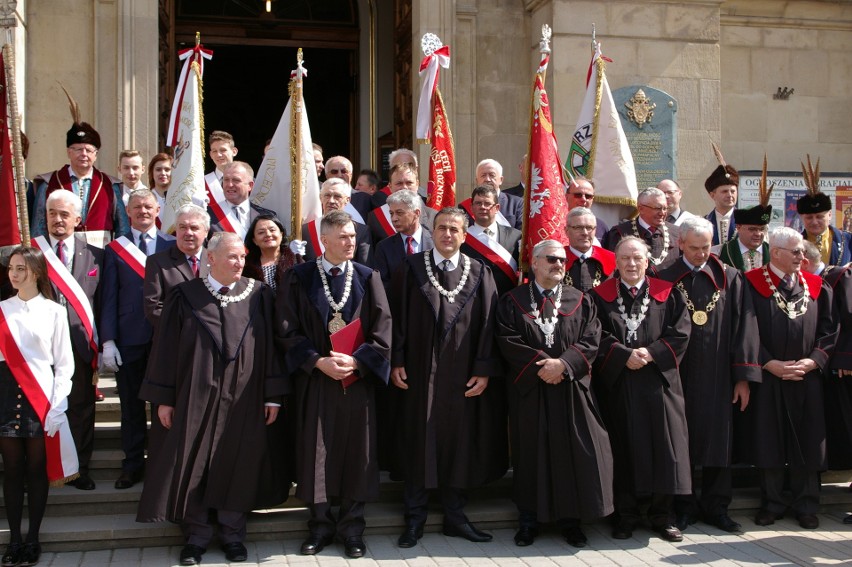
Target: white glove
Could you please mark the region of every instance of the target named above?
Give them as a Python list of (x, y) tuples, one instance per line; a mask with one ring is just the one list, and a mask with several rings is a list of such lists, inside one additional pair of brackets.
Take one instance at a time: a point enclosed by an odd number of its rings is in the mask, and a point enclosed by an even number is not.
[(304, 256), (306, 252), (306, 241), (302, 240), (291, 240), (289, 245), (291, 252), (295, 255), (299, 255)]
[(48, 436), (52, 437), (59, 431), (61, 427), (67, 420), (66, 414), (62, 411), (57, 411), (57, 409), (51, 409), (46, 416), (45, 421), (45, 431)]
[(123, 362), (114, 341), (109, 340), (104, 342), (103, 347), (103, 351), (101, 359), (102, 361), (102, 367), (106, 370), (116, 373)]

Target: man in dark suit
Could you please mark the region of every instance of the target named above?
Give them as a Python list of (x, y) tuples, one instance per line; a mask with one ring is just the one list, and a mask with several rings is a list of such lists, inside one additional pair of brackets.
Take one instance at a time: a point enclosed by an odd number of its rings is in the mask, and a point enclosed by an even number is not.
[(219, 204), (225, 219), (216, 219), (209, 208), (210, 218), (215, 220), (210, 228), (210, 236), (216, 232), (234, 232), (244, 239), (253, 220), (260, 214), (269, 214), (277, 217), (276, 212), (250, 202), (249, 198), (254, 184), (254, 172), (250, 165), (245, 162), (235, 161), (224, 166), (223, 171), (222, 184), (225, 200)]
[(95, 418), (95, 387), (93, 380), (98, 353), (96, 333), (90, 335), (86, 329), (87, 315), (76, 306), (87, 301), (97, 322), (101, 287), (100, 281), (104, 250), (87, 243), (83, 236), (74, 236), (75, 227), (81, 222), (82, 200), (72, 191), (55, 191), (48, 196), (45, 206), (50, 251), (45, 252), (55, 253), (61, 265), (67, 269), (83, 291), (84, 297), (67, 295), (52, 277), (54, 292), (61, 304), (67, 306), (75, 368), (66, 413), (78, 455), (80, 476), (70, 484), (82, 490), (94, 490), (95, 484), (89, 475), (89, 464), (93, 449)]
[(494, 187), (487, 185), (475, 187), (472, 193), (471, 204), (475, 223), (468, 228), (464, 242), (461, 247), (462, 252), (470, 257), (483, 260), (491, 269), (499, 296), (517, 286), (519, 280), (517, 275), (519, 248), (522, 234), (519, 230), (499, 224), (496, 219), (501, 208), (498, 202), (498, 194)]
[(167, 293), (175, 286), (181, 282), (200, 277), (206, 277), (209, 271), (204, 240), (210, 228), (210, 218), (205, 210), (192, 204), (181, 207), (178, 211), (176, 218), (176, 246), (168, 248), (149, 257), (145, 267), (145, 277), (143, 287), (144, 315), (154, 328), (156, 337), (157, 327)]
[[(323, 216), (333, 210), (344, 210), (350, 201), (352, 192), (351, 186), (344, 180), (339, 178), (328, 178), (322, 185), (320, 192), (320, 198)], [(353, 221), (356, 235), (356, 247), (354, 260), (371, 268), (373, 264), (372, 241), (368, 227), (361, 223)], [(302, 234), (305, 241), (305, 250), (304, 257), (305, 261), (315, 261), (318, 255), (316, 247), (321, 247), (319, 225), (319, 220), (306, 223), (302, 226)]]
[(406, 256), (412, 254), (431, 249), (433, 245), (430, 231), (420, 224), (420, 211), (421, 200), (419, 196), (412, 191), (399, 191), (389, 196), (387, 202), (390, 211), (391, 221), (397, 232), (394, 236), (384, 239), (376, 246), (375, 255), (375, 267), (379, 272), (386, 290), (388, 290), (393, 274), (402, 263)]
[(145, 266), (148, 256), (174, 246), (176, 238), (158, 232), (155, 222), (160, 208), (156, 197), (148, 188), (130, 192), (127, 207), (131, 228), (130, 232), (111, 242), (105, 249), (103, 278), (104, 286), (101, 305), (100, 336), (103, 348), (102, 364), (105, 369), (115, 371), (121, 408), (121, 442), (125, 457), (122, 463), (122, 473), (115, 483), (115, 489), (128, 489), (143, 478), (145, 462), (145, 439), (147, 431), (146, 401), (139, 399), (139, 389), (145, 374), (154, 330), (143, 314), (143, 287)]
[(476, 172), (476, 182), (477, 186), (488, 185), (494, 187), (497, 192), (501, 215), (505, 218), (509, 225), (518, 230), (522, 230), (523, 216), (523, 200), (519, 197), (502, 192), (501, 187), (504, 179), (502, 174), (503, 170), (501, 164), (495, 160), (491, 159), (484, 159), (477, 165)]
[(732, 165), (719, 165), (705, 181), (705, 188), (714, 203), (714, 209), (704, 217), (713, 224), (714, 232), (712, 244), (715, 246), (724, 244), (735, 236), (736, 221), (733, 217), (733, 212), (736, 207), (739, 177), (738, 172)]

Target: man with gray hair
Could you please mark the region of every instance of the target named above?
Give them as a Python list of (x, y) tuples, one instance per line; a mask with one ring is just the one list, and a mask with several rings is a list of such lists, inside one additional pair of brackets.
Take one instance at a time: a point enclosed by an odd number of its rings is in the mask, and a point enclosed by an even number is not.
[[(822, 279), (802, 270), (804, 251), (802, 236), (791, 228), (783, 227), (770, 233), (770, 264), (745, 273), (758, 324), (762, 381), (752, 387), (750, 404), (747, 411), (748, 461), (760, 469), (762, 501), (754, 522), (763, 527), (782, 517), (789, 504), (802, 528), (813, 530), (819, 526), (819, 471), (826, 469), (824, 406), (821, 371), (826, 369), (838, 335), (832, 316), (832, 290)], [(785, 471), (789, 471), (790, 502), (784, 497)]]
[(418, 195), (411, 191), (399, 191), (390, 195), (387, 200), (391, 221), (395, 230), (396, 234), (379, 242), (375, 250), (375, 267), (381, 275), (384, 286), (388, 289), (394, 272), (399, 268), (406, 256), (428, 250), (434, 247), (430, 231), (421, 225), (420, 218), (422, 201)]
[(601, 283), (612, 275), (615, 269), (615, 257), (612, 252), (594, 244), (597, 223), (596, 218), (590, 209), (583, 207), (575, 207), (568, 212), (566, 219), (565, 230), (569, 240), (569, 245), (565, 247), (566, 254), (565, 277), (564, 283), (585, 292)]
[(217, 526), (222, 549), (228, 561), (239, 562), (248, 559), (245, 545), (247, 513), (253, 509), (277, 505), (287, 497), (280, 480), (274, 478), (268, 451), (267, 427), (276, 421), (285, 394), (289, 392), (289, 379), (280, 370), (273, 344), (273, 323), (275, 298), (270, 288), (255, 280), (242, 277), (246, 254), (243, 240), (235, 233), (217, 232), (208, 243), (209, 272), (205, 278), (193, 278), (176, 285), (166, 300), (158, 332), (159, 345), (153, 352), (139, 396), (157, 405), (155, 418), (166, 431), (163, 441), (150, 463), (148, 477), (139, 504), (137, 522), (154, 522), (166, 520), (180, 523), (186, 542), (180, 554), (180, 565), (199, 565)]
[[(353, 188), (342, 178), (338, 177), (331, 177), (321, 184), (320, 199), (323, 216), (332, 211), (344, 211), (350, 203)], [(293, 249), (294, 253), (302, 253), (306, 261), (313, 261), (325, 251), (321, 241), (320, 226), (320, 220), (314, 220), (302, 225), (301, 233), (305, 239), (303, 251)], [(362, 264), (372, 267), (373, 263), (372, 241), (369, 228), (364, 224), (353, 220), (353, 224), (356, 234), (356, 250), (354, 260)], [(293, 241), (300, 245), (302, 241)]]
[(692, 324), (689, 344), (680, 366), (689, 434), (689, 455), (693, 472), (698, 467), (702, 467), (700, 499), (696, 499), (697, 490), (693, 481), (693, 494), (674, 497), (674, 506), (677, 526), (682, 532), (702, 514), (705, 522), (728, 532), (738, 533), (742, 526), (730, 518), (728, 510), (732, 497), (731, 463), (733, 447), (733, 411), (744, 412), (749, 404), (749, 383), (759, 382), (761, 378), (758, 357), (757, 325), (744, 277), (740, 271), (724, 264), (710, 252), (713, 234), (712, 224), (704, 218), (692, 216), (680, 225), (680, 246), (682, 255), (677, 262), (657, 274), (660, 279), (670, 282), (685, 295)]
[(500, 299), (497, 311), (497, 343), (506, 366), (514, 479), (513, 498), (519, 510), (519, 529), (515, 536), (516, 546), (531, 545), (538, 533), (538, 522), (555, 522), (570, 545), (583, 548), (588, 541), (580, 526), (580, 519), (600, 518), (613, 513), (612, 479), (613, 475), (610, 442), (595, 398), (589, 394), (591, 385), (591, 363), (597, 355), (601, 326), (592, 297), (564, 284), (566, 254), (562, 244), (554, 240), (544, 240), (533, 247), (531, 267), (535, 281), (517, 287)]
[(673, 264), (677, 261), (679, 254), (679, 228), (666, 221), (668, 206), (665, 194), (657, 188), (649, 187), (641, 192), (637, 197), (638, 209), (638, 217), (613, 226), (607, 233), (602, 242), (603, 247), (613, 251), (618, 242), (628, 234), (639, 238), (646, 242), (650, 250), (649, 269), (652, 274)]
[[(498, 197), (497, 202), (501, 207), (496, 216), (496, 222), (502, 225), (522, 230), (523, 220), (523, 200), (519, 197), (502, 192), (501, 187), (504, 179), (502, 165), (494, 159), (487, 158), (477, 164), (475, 176), (476, 186), (489, 186), (495, 188)], [(460, 202), (458, 206), (467, 212), (469, 219), (475, 219), (474, 212), (471, 207), (471, 198)]]

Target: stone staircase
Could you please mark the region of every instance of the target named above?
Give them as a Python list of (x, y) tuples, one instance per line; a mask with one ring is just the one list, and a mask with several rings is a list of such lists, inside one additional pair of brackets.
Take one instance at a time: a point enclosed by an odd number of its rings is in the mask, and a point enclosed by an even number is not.
[[(142, 489), (141, 483), (127, 490), (116, 490), (112, 485), (120, 473), (123, 454), (120, 448), (120, 410), (114, 379), (102, 377), (101, 388), (107, 398), (97, 405), (96, 442), (89, 473), (98, 485), (94, 491), (81, 491), (72, 487), (51, 488), (46, 516), (42, 527), (41, 540), (46, 551), (71, 551), (176, 545), (182, 544), (183, 540), (179, 527), (170, 523), (142, 524), (135, 521), (136, 508)], [(306, 534), (308, 514), (304, 504), (292, 497), (277, 508), (251, 513), (248, 526), (248, 539), (256, 541), (300, 537)], [(516, 511), (510, 500), (511, 473), (504, 478), (472, 494), (467, 512), (473, 522), (485, 529), (515, 527)], [(402, 483), (390, 481), (383, 472), (380, 501), (367, 505), (367, 534), (398, 533), (403, 525), (401, 499)], [(852, 492), (848, 488), (852, 471), (823, 475), (822, 512), (842, 516), (845, 511), (852, 511)], [(752, 471), (744, 470), (737, 476), (739, 486), (731, 507), (732, 515), (750, 515), (757, 509), (759, 502), (758, 490), (754, 487)], [(439, 531), (442, 519), (437, 508), (429, 517), (426, 531)], [(0, 518), (0, 545), (8, 542), (8, 531), (4, 520)], [(0, 516), (5, 517), (5, 507), (0, 507)]]

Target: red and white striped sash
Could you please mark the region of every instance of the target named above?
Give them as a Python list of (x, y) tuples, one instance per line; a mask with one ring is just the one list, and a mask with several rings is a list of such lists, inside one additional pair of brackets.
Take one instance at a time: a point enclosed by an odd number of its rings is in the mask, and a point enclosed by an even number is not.
[(374, 215), (379, 224), (388, 237), (394, 236), (397, 232), (392, 223), (389, 207), (386, 203), (380, 207), (375, 209), (374, 210)]
[(144, 279), (145, 275), (145, 267), (147, 256), (134, 244), (126, 236), (122, 236), (117, 239), (110, 242), (108, 245), (137, 275)]
[(324, 247), (321, 242), (319, 231), (319, 223), (316, 219), (306, 224), (307, 232), (317, 257), (321, 256), (324, 252)]
[(517, 263), (512, 256), (510, 252), (503, 247), (495, 238), (488, 236), (483, 233), (480, 235), (486, 238), (485, 242), (478, 237), (468, 232), (466, 235), (465, 243), (486, 259), (496, 266), (513, 281), (517, 280), (518, 274), (518, 270)]

